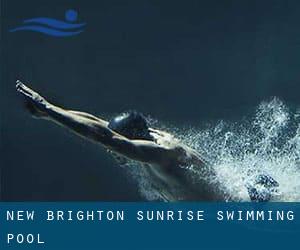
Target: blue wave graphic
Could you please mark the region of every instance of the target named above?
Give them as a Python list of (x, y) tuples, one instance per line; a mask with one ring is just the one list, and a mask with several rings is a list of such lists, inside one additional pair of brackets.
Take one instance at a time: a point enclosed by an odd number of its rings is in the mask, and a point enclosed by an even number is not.
[(20, 31), (25, 30), (38, 32), (53, 36), (59, 37), (63, 37), (76, 35), (82, 32), (83, 32), (83, 30), (66, 32), (67, 31), (62, 31), (56, 30), (41, 26), (37, 26), (31, 25), (33, 26), (26, 26), (18, 27), (14, 29), (10, 30), (10, 32)]
[(65, 13), (65, 17), (66, 21), (63, 21), (51, 18), (41, 17), (29, 19), (23, 21), (24, 26), (20, 26), (13, 29), (9, 30), (10, 32), (23, 31), (32, 31), (41, 33), (46, 34), (51, 36), (60, 37), (73, 36), (78, 34), (84, 31), (83, 29), (79, 29), (86, 25), (85, 23), (72, 23), (76, 21), (77, 17), (77, 12), (73, 10), (67, 10)]
[(25, 20), (24, 19), (23, 23), (35, 23), (40, 24), (47, 25), (52, 28), (63, 29), (71, 29), (83, 27), (85, 24), (86, 23), (73, 24), (58, 20), (50, 18), (46, 18), (40, 17), (41, 18), (36, 18)]

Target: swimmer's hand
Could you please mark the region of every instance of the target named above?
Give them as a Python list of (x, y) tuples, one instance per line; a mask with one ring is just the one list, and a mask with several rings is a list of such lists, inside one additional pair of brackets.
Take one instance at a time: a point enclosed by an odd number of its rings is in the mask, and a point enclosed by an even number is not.
[(28, 87), (19, 80), (17, 80), (16, 83), (16, 89), (25, 99), (25, 103), (26, 107), (31, 114), (36, 118), (46, 117), (47, 115), (45, 111), (47, 107), (49, 104), (44, 98), (34, 91)]

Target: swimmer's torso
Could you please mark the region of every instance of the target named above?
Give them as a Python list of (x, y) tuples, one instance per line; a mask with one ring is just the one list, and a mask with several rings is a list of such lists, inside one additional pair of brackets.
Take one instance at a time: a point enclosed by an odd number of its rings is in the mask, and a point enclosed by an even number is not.
[(147, 170), (152, 182), (155, 183), (160, 192), (165, 196), (169, 196), (169, 200), (217, 200), (225, 198), (211, 190), (216, 190), (216, 188), (211, 186), (206, 176), (201, 176), (201, 171), (203, 170), (204, 166), (191, 165), (193, 150), (179, 143), (181, 142), (171, 135), (165, 132), (154, 130), (156, 131), (151, 133), (156, 143), (162, 146), (175, 149), (170, 152), (173, 152), (174, 156), (166, 156), (166, 158), (175, 159), (172, 161), (167, 161), (162, 165), (148, 165)]
[(220, 200), (225, 199), (211, 190), (215, 189), (215, 187), (211, 187), (207, 182), (209, 181), (200, 176), (188, 166), (186, 167), (174, 165), (168, 167), (155, 165), (150, 165), (145, 167), (153, 184), (156, 189), (156, 191), (160, 192), (164, 199), (171, 201), (174, 200), (176, 201), (181, 200), (191, 201), (208, 200)]

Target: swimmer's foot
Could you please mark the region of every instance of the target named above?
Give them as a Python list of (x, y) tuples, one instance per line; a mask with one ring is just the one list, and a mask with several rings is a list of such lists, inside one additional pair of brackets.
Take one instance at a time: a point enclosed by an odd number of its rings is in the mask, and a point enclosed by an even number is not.
[(279, 194), (278, 190), (279, 184), (278, 182), (269, 175), (265, 174), (260, 174), (255, 178), (253, 183), (247, 183), (246, 185), (248, 192), (251, 201), (264, 202), (272, 200), (275, 196)]
[(48, 103), (47, 102), (44, 98), (34, 91), (21, 82), (22, 81), (17, 80), (16, 83), (16, 89), (25, 99), (25, 106), (30, 113), (36, 118), (39, 118), (47, 116), (45, 110)]

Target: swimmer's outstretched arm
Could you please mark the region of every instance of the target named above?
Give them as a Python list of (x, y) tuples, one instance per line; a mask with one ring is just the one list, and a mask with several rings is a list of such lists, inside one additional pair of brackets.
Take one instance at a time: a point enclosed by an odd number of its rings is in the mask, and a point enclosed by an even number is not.
[(90, 114), (82, 112), (63, 109), (50, 103), (44, 98), (19, 81), (17, 81), (16, 90), (23, 95), (32, 108), (37, 113), (37, 117), (53, 121), (68, 128), (83, 137), (91, 140), (100, 143), (111, 150), (121, 154), (131, 159), (149, 163), (154, 163), (161, 164), (165, 161), (169, 160), (170, 156), (173, 156), (172, 149), (162, 147), (151, 141), (139, 140), (130, 140), (123, 136), (116, 133), (108, 128), (108, 122)]

